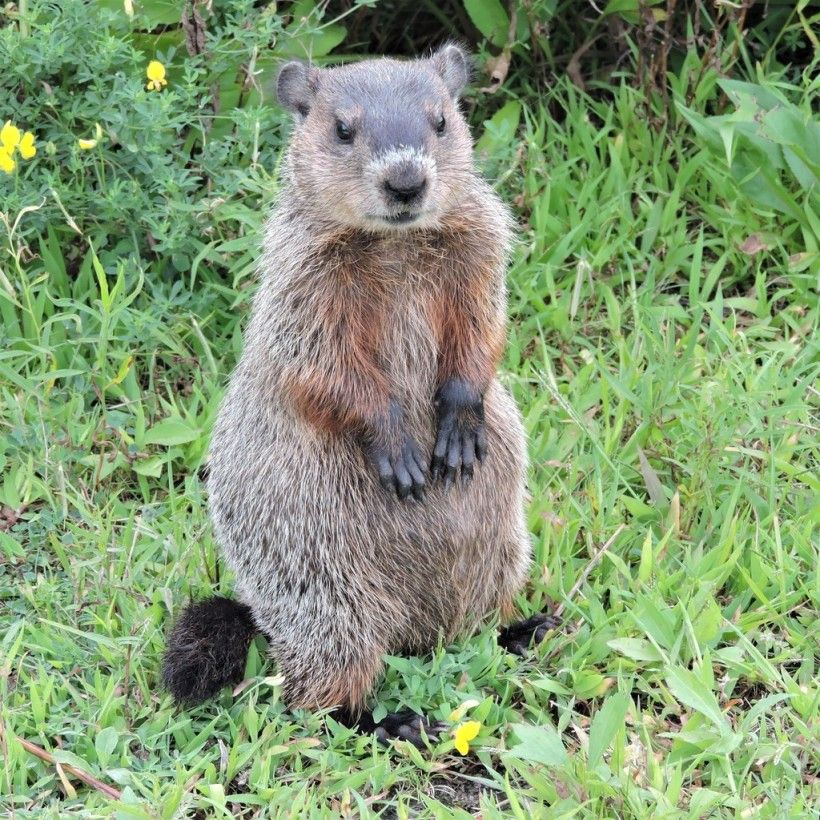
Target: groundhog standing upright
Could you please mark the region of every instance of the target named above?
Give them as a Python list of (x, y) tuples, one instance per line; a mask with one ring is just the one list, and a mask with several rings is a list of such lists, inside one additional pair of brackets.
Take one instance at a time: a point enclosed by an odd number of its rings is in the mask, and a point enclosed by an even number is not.
[[(458, 107), (458, 95), (468, 78), (468, 59), (460, 48), (449, 44), (429, 58), (410, 61), (380, 59), (323, 69), (296, 62), (284, 64), (277, 81), (278, 100), (294, 114), (295, 126), (283, 164), (281, 191), (266, 229), (260, 276), (244, 347), (216, 422), (210, 450), (208, 489), (215, 536), (235, 577), (237, 602), (215, 597), (186, 609), (169, 636), (164, 682), (178, 700), (195, 703), (242, 676), (249, 642), (256, 631), (264, 632), (284, 682), (284, 696), (291, 707), (339, 707), (337, 714), (384, 737), (401, 736), (417, 742), (423, 721), (401, 713), (374, 725), (363, 707), (381, 671), (383, 654), (424, 652), (498, 611), (508, 618), (527, 575), (531, 549), (523, 512), (526, 461), (525, 440), (519, 409), (495, 376), (506, 338), (505, 269), (513, 221), (495, 191), (475, 172), (469, 129)], [(503, 644), (518, 653), (550, 627), (550, 617), (539, 616), (503, 631)]]

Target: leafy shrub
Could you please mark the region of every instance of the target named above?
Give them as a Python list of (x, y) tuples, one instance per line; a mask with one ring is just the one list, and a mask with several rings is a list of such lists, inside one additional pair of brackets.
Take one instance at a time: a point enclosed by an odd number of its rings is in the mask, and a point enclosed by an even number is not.
[[(273, 173), (281, 141), (282, 115), (270, 105), (272, 68), (283, 57), (310, 53), (320, 57), (340, 42), (346, 32), (341, 26), (320, 26), (314, 3), (302, 1), (291, 8), (291, 15), (276, 14), (272, 4), (260, 8), (250, 0), (232, 0), (214, 5), (210, 15), (198, 4), (153, 0), (138, 2), (66, 0), (60, 3), (35, 0), (22, 6), (17, 24), (0, 29), (2, 117), (34, 131), (40, 149), (36, 159), (11, 176), (0, 174), (0, 195), (5, 213), (16, 214), (26, 207), (38, 206), (21, 227), (27, 235), (42, 231), (47, 225), (61, 225), (61, 239), (80, 233), (91, 239), (105, 263), (130, 254), (138, 261), (144, 255), (169, 274), (186, 272), (217, 242), (241, 235), (246, 224), (257, 227), (259, 206), (274, 193)], [(167, 85), (157, 92), (146, 88), (146, 68), (153, 59), (167, 67)]]
[[(681, 97), (700, 84), (713, 63), (728, 71), (736, 60), (764, 52), (759, 44), (767, 33), (769, 64), (811, 24), (804, 13), (807, 4), (772, 3), (763, 18), (753, 9), (746, 13), (722, 3), (669, 3), (614, 0), (600, 7), (557, 0), (522, 0), (508, 5), (496, 0), (445, 0), (440, 11), (422, 3), (411, 11), (394, 0), (318, 3), (312, 0), (277, 5), (238, 0), (209, 4), (172, 0), (29, 1), (5, 12), (10, 23), (0, 28), (2, 122), (8, 119), (35, 134), (39, 153), (11, 176), (0, 173), (0, 195), (6, 215), (36, 207), (19, 226), (20, 237), (56, 229), (70, 267), (80, 264), (90, 238), (106, 268), (129, 256), (135, 266), (151, 261), (159, 275), (191, 274), (192, 284), (202, 262), (222, 269), (226, 243), (244, 239), (249, 225), (254, 231), (275, 188), (275, 169), (284, 121), (272, 102), (272, 76), (279, 59), (297, 56), (325, 60), (344, 42), (400, 53), (419, 53), (450, 35), (466, 41), (480, 53), (482, 87), (501, 87), (500, 94), (475, 94), (468, 102), (478, 122), (534, 87), (544, 90), (566, 72), (576, 83), (599, 82), (630, 60), (651, 52), (654, 68), (646, 67), (657, 86), (659, 64), (687, 82), (675, 92)], [(160, 92), (146, 89), (146, 67), (154, 59), (166, 66), (168, 84)], [(519, 123), (509, 106), (501, 120)], [(239, 267), (241, 276), (249, 271), (250, 256)], [(696, 63), (682, 71), (694, 52)]]
[(718, 84), (736, 109), (728, 114), (705, 116), (681, 104), (680, 111), (699, 137), (728, 171), (739, 192), (759, 208), (775, 211), (802, 230), (805, 243), (816, 262), (820, 242), (820, 126), (811, 108), (812, 85), (807, 79), (802, 87), (768, 81), (759, 84), (721, 79)]

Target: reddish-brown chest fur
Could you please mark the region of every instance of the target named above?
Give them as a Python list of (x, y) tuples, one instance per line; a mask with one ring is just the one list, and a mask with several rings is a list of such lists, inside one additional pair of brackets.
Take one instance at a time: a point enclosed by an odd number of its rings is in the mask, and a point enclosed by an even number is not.
[(502, 250), (463, 220), (438, 231), (371, 237), (356, 233), (337, 235), (327, 246), (312, 284), (314, 289), (310, 303), (312, 329), (323, 349), (285, 374), (291, 395), (304, 417), (317, 427), (336, 432), (363, 426), (386, 412), (391, 400), (400, 401), (409, 415), (428, 407), (436, 388), (449, 378), (463, 378), (482, 392), (495, 371), (504, 344), (503, 297), (499, 284), (499, 272), (503, 267)]

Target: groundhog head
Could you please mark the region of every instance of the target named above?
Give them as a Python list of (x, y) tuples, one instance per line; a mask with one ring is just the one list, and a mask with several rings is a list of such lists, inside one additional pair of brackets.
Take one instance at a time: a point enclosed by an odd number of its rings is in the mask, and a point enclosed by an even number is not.
[(473, 172), (471, 137), (458, 105), (458, 96), (470, 76), (468, 56), (457, 46), (449, 43), (429, 58), (410, 61), (379, 59), (322, 69), (297, 61), (285, 63), (278, 74), (277, 91), (280, 102), (294, 114), (295, 120), (286, 166), (290, 184), (298, 191), (301, 206), (312, 209), (322, 219), (374, 232), (379, 232), (436, 227), (444, 214), (459, 208), (459, 202)]

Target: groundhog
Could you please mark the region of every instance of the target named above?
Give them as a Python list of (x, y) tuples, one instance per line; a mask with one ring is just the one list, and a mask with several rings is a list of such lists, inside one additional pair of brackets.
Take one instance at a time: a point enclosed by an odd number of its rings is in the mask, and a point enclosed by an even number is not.
[[(411, 713), (391, 714), (377, 725), (364, 707), (387, 654), (425, 652), (497, 613), (507, 620), (528, 574), (531, 547), (524, 516), (526, 449), (520, 411), (495, 374), (506, 340), (505, 268), (514, 227), (507, 209), (474, 167), (470, 133), (457, 101), (469, 74), (467, 54), (451, 43), (424, 60), (375, 59), (327, 69), (289, 61), (276, 80), (279, 101), (295, 115), (277, 202), (266, 227), (260, 277), (241, 355), (219, 413), (211, 441), (207, 487), (215, 537), (236, 580), (236, 601), (217, 597), (188, 607), (170, 634), (163, 681), (179, 702), (196, 703), (242, 677), (249, 643), (255, 633), (264, 632), (283, 680), (283, 695), (291, 708), (334, 708), (340, 720), (385, 739), (399, 736), (417, 744), (442, 729)], [(555, 624), (543, 614), (502, 630), (501, 643), (518, 654)]]

